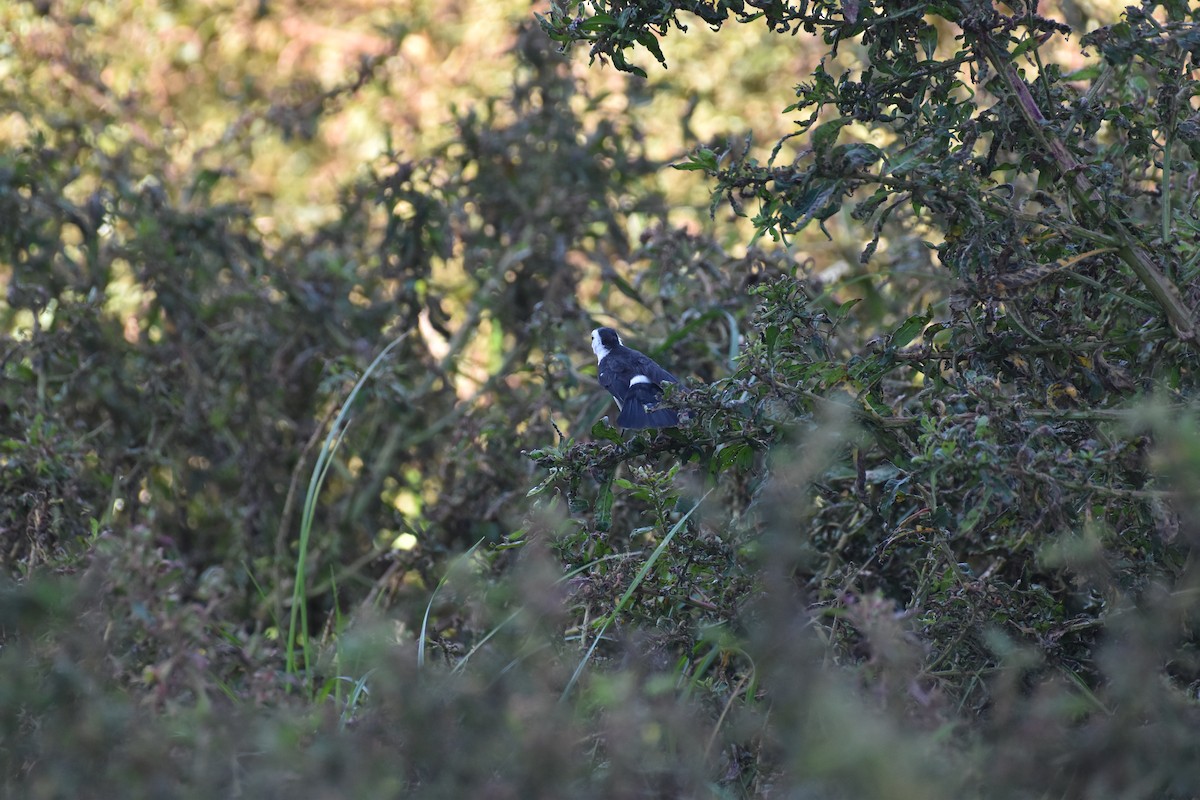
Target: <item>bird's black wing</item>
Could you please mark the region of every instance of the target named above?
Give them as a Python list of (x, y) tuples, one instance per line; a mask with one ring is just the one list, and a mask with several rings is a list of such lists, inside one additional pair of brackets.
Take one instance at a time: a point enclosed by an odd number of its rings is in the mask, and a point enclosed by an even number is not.
[(628, 388), (628, 379), (622, 382), (620, 374), (609, 365), (611, 359), (607, 358), (599, 365), (598, 378), (600, 383), (615, 399), (620, 410), (622, 406), (624, 397)]
[(637, 374), (645, 375), (653, 384), (660, 385), (665, 382), (679, 383), (678, 379), (643, 353), (636, 351), (630, 351), (636, 356), (635, 371), (628, 376), (627, 381), (633, 379)]
[(624, 428), (658, 428), (679, 425), (679, 418), (676, 410), (657, 407), (663, 396), (662, 383), (678, 383), (678, 379), (647, 356), (637, 351), (630, 351), (630, 357), (625, 363), (622, 378), (625, 383), (625, 398), (617, 424)]

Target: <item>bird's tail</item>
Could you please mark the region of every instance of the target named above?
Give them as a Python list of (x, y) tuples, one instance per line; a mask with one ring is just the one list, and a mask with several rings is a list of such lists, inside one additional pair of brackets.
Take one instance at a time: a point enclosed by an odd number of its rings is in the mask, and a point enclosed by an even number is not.
[(676, 426), (679, 422), (678, 414), (672, 409), (657, 407), (662, 397), (662, 390), (657, 386), (647, 383), (631, 385), (617, 421), (621, 428), (659, 428)]

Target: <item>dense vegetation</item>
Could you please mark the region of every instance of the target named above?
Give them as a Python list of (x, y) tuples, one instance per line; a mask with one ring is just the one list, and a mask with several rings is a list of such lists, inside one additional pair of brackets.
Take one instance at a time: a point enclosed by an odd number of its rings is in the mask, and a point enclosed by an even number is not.
[[(6, 797), (1005, 797), (1184, 798), (1200, 796), (1200, 582), (1194, 549), (1200, 530), (1200, 430), (1195, 407), (1200, 258), (1200, 12), (1185, 2), (1047, 7), (976, 2), (559, 0), (536, 11), (514, 2), (207, 5), (49, 0), (0, 8), (0, 327), (0, 558), (0, 784)], [(677, 429), (624, 434), (608, 425), (612, 402), (595, 381), (587, 333), (609, 323), (687, 381), (667, 396), (686, 421)]]

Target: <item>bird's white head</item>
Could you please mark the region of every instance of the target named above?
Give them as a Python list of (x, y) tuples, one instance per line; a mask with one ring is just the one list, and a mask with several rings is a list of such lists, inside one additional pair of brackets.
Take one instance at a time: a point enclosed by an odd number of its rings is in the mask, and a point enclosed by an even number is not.
[(593, 351), (599, 361), (602, 361), (613, 349), (621, 344), (620, 338), (616, 331), (610, 328), (603, 327), (592, 330), (591, 341)]

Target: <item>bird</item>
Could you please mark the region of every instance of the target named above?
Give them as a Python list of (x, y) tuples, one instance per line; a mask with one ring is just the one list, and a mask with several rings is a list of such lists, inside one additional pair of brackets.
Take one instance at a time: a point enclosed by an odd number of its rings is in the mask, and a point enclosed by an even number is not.
[(680, 383), (677, 378), (643, 353), (625, 346), (617, 332), (612, 328), (602, 327), (592, 331), (591, 338), (592, 348), (598, 360), (598, 378), (601, 385), (611, 393), (620, 411), (617, 421), (622, 428), (633, 429), (670, 427), (678, 425), (679, 417), (673, 409), (657, 407), (663, 396), (663, 383)]

